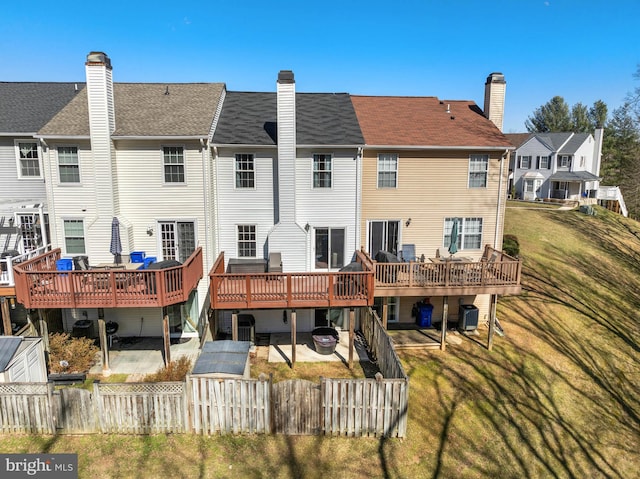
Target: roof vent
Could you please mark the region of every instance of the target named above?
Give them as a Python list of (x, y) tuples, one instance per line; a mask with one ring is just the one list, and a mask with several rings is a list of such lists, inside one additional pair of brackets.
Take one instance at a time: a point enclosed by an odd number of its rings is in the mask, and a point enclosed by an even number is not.
[(447, 112), (447, 114), (451, 113), (450, 106), (450, 104), (447, 104), (446, 114)]

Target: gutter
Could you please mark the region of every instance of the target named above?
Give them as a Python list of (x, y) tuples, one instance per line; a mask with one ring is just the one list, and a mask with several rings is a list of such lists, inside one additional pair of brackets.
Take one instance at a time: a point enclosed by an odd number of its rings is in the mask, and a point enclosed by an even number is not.
[(395, 145), (366, 145), (365, 148), (370, 149), (383, 149), (406, 150), (449, 150), (456, 149), (454, 150), (483, 151), (492, 151), (506, 149), (505, 151), (515, 150), (517, 148), (511, 145), (481, 146), (467, 146), (445, 145), (438, 146), (432, 145), (422, 145), (424, 146), (416, 145), (407, 146)]

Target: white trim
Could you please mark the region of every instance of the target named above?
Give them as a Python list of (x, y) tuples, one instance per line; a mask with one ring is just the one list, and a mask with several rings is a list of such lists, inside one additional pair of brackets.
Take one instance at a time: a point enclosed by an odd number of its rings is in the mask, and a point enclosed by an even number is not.
[[(376, 190), (384, 190), (399, 189), (399, 164), (400, 156), (398, 153), (390, 152), (382, 153), (378, 152), (376, 159)], [(391, 156), (395, 155), (396, 168), (395, 169), (395, 186), (380, 186), (380, 155), (386, 155)], [(385, 172), (390, 172), (389, 170)]]
[[(235, 152), (232, 157), (233, 165), (233, 173), (232, 182), (234, 190), (243, 191), (257, 190), (257, 182), (256, 161), (257, 155), (254, 151), (253, 153), (247, 152)], [(253, 183), (253, 186), (249, 186), (245, 187), (244, 186), (238, 187), (236, 181), (236, 176), (238, 172), (237, 167), (237, 155), (250, 155), (252, 160)]]
[[(177, 186), (188, 186), (187, 178), (186, 153), (186, 149), (185, 145), (177, 144), (179, 145), (173, 145), (161, 144), (160, 147), (162, 171), (162, 182), (163, 186), (168, 186), (172, 187)], [(184, 178), (182, 182), (170, 182), (166, 181), (166, 175), (165, 168), (167, 165), (165, 162), (165, 148), (182, 148), (182, 156), (183, 178)]]
[[(61, 223), (61, 227), (62, 241), (64, 248), (64, 256), (84, 255), (88, 255), (87, 248), (87, 230), (86, 219), (85, 217), (69, 216), (62, 216), (60, 219)], [(84, 242), (84, 252), (76, 252), (70, 253), (67, 249), (67, 238), (65, 228), (65, 221), (81, 221), (83, 228), (83, 234), (82, 238)]]
[[(60, 144), (55, 146), (55, 152), (57, 168), (57, 186), (63, 187), (74, 186), (82, 186), (82, 173), (80, 165), (80, 149), (78, 145), (72, 144)], [(76, 148), (76, 153), (78, 177), (78, 181), (68, 182), (64, 182), (61, 180), (60, 161), (59, 148)]]
[[(310, 170), (311, 176), (311, 191), (330, 191), (334, 189), (334, 166), (335, 154), (332, 152), (328, 153), (324, 153), (312, 152), (310, 160), (311, 160), (311, 166)], [(329, 170), (330, 176), (330, 187), (322, 186), (315, 186), (314, 177), (316, 172), (315, 167), (315, 159), (316, 155), (320, 156), (321, 155), (325, 157), (325, 162), (327, 156), (329, 157), (331, 169)], [(324, 173), (328, 170), (323, 170), (320, 172)]]
[[(41, 147), (39, 143), (40, 142), (33, 138), (29, 138), (25, 139), (14, 139), (14, 152), (17, 171), (17, 179), (22, 180), (35, 180), (44, 178), (43, 171), (43, 163), (42, 158), (43, 152)], [(20, 154), (20, 149), (19, 145), (22, 143), (26, 143), (35, 144), (36, 146), (38, 157), (38, 168), (39, 174), (38, 176), (32, 175), (23, 175)]]

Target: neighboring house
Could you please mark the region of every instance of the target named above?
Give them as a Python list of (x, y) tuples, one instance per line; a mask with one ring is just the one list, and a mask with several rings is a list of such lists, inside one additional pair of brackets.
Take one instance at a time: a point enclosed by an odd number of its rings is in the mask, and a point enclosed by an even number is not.
[[(15, 304), (15, 284), (12, 265), (21, 261), (38, 252), (42, 252), (49, 242), (48, 217), (41, 142), (33, 135), (84, 88), (83, 83), (66, 83), (0, 82), (0, 300), (2, 304), (2, 319), (5, 326), (15, 322), (21, 323), (25, 321), (25, 310)], [(7, 302), (13, 306), (8, 308)], [(5, 334), (12, 334), (5, 330)]]
[(180, 265), (166, 272), (73, 271), (71, 285), (58, 273), (53, 291), (45, 292), (32, 286), (22, 299), (32, 308), (55, 306), (63, 309), (63, 327), (70, 332), (76, 321), (84, 319), (118, 322), (118, 336), (163, 336), (163, 319), (167, 319), (170, 339), (196, 337), (202, 333), (208, 310), (207, 283), (201, 280), (203, 264), (211, 264), (213, 247), (210, 183), (210, 155), (207, 143), (224, 88), (221, 83), (145, 84), (113, 83), (110, 59), (104, 53), (91, 52), (86, 61), (87, 87), (38, 132), (36, 137), (40, 140), (51, 220), (51, 242), (57, 258), (76, 258), (76, 264), (84, 257), (90, 267), (115, 262), (110, 247), (113, 218), (119, 219), (123, 255), (142, 252), (158, 261), (176, 260)]
[[(465, 258), (473, 269), (486, 253), (485, 246), (501, 250), (507, 184), (509, 141), (474, 102), (441, 100), (434, 97), (382, 97), (353, 95), (352, 99), (365, 140), (363, 156), (362, 187), (361, 242), (370, 256), (375, 257), (380, 250), (391, 252), (405, 261), (415, 262), (414, 271), (441, 273), (436, 267), (447, 257), (453, 223), (457, 220), (459, 232), (456, 257)], [(489, 317), (489, 294), (514, 292), (513, 285), (457, 284), (426, 280), (411, 271), (408, 279), (401, 281), (405, 268), (388, 275), (393, 279), (386, 281), (382, 274), (382, 265), (377, 266), (375, 295), (377, 308), (389, 323), (415, 322), (412, 312), (416, 303), (429, 297), (433, 307), (433, 322), (441, 321), (448, 307), (449, 297), (453, 298), (450, 320), (458, 320), (458, 304), (476, 305), (481, 319)], [(504, 76), (493, 73), (487, 80), (487, 114), (501, 124), (504, 95)]]
[(510, 183), (514, 188), (516, 198), (528, 201), (551, 199), (568, 200), (577, 200), (588, 197), (595, 198), (599, 185), (599, 176), (603, 129), (597, 129), (594, 136), (588, 133), (573, 133), (569, 132), (553, 133), (532, 133), (522, 140), (522, 134), (506, 135), (516, 147), (511, 164), (512, 176)]
[[(227, 92), (211, 143), (214, 150), (216, 220), (215, 225), (218, 253), (224, 253), (225, 270), (240, 272), (243, 265), (254, 264), (254, 272), (264, 272), (269, 260), (278, 257), (278, 271), (285, 273), (322, 273), (335, 272), (351, 262), (359, 246), (359, 201), (360, 155), (363, 139), (349, 95), (329, 93), (296, 93), (294, 75), (289, 71), (281, 71), (278, 76), (277, 92)], [(283, 321), (287, 308), (277, 307), (250, 312), (256, 317), (256, 332), (288, 331), (291, 326)], [(315, 326), (327, 324), (328, 308), (302, 308), (297, 311), (298, 331), (311, 331)], [(220, 330), (230, 332), (231, 310), (221, 307)], [(334, 323), (346, 327), (345, 312), (337, 309), (333, 314)]]

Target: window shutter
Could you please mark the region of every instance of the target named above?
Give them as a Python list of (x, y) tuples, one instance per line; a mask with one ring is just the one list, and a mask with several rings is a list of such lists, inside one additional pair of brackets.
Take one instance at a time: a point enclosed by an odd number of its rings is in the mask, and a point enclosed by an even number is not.
[(539, 170), (540, 168), (540, 156), (537, 156), (536, 159), (537, 164), (536, 165), (536, 169)]
[(548, 156), (547, 165), (547, 169), (551, 169), (552, 167), (552, 156), (550, 156), (552, 155)]
[(517, 158), (518, 162), (518, 168), (521, 168), (522, 166), (521, 160), (521, 156), (519, 154)]
[(532, 167), (532, 157), (530, 154), (529, 156), (528, 159), (529, 157), (528, 169), (531, 169)]

